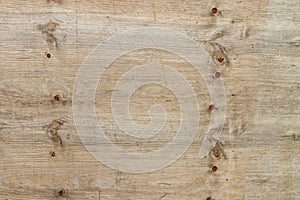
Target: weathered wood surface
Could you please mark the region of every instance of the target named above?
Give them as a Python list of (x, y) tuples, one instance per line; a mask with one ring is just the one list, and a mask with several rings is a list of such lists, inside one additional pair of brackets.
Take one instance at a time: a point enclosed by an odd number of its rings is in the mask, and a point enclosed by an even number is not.
[[(175, 0), (115, 1), (46, 0), (34, 1), (0, 0), (0, 68), (0, 200), (36, 199), (138, 199), (205, 199), (210, 196), (214, 199), (300, 199), (300, 120), (299, 116), (300, 72), (300, 3), (296, 0), (267, 0), (235, 1), (215, 0), (179, 1)], [(191, 71), (182, 71), (193, 81), (198, 81), (193, 85), (199, 94), (201, 114), (201, 124), (198, 136), (185, 154), (173, 164), (158, 171), (141, 174), (126, 173), (111, 169), (97, 161), (83, 146), (77, 134), (72, 117), (72, 93), (76, 74), (81, 64), (93, 48), (107, 38), (124, 30), (148, 26), (155, 26), (171, 28), (188, 35), (203, 45), (215, 61), (225, 85), (227, 106), (227, 116), (220, 140), (222, 151), (219, 146), (205, 159), (199, 159), (198, 154), (202, 139), (202, 134), (208, 125), (210, 114), (207, 110), (210, 101), (208, 92), (204, 82)], [(170, 135), (159, 136), (150, 143), (136, 140), (129, 142), (126, 137), (114, 137), (117, 133), (112, 124), (113, 120), (105, 94), (117, 80), (113, 77), (118, 64), (107, 73), (105, 81), (97, 93), (97, 114), (112, 141), (125, 148), (135, 151), (151, 150), (163, 146), (170, 139)], [(149, 87), (134, 96), (137, 103), (132, 104), (133, 114), (134, 121), (147, 121), (148, 112), (143, 109), (154, 102), (150, 99), (159, 99), (175, 117), (178, 109), (174, 96), (161, 89), (159, 93), (154, 93), (159, 89)], [(186, 69), (180, 61), (168, 54), (157, 51), (142, 51), (135, 55), (129, 55), (121, 60), (126, 63), (144, 61), (151, 59), (164, 63), (174, 62), (177, 69)], [(212, 172), (211, 165), (218, 166), (217, 171)], [(210, 13), (215, 6), (218, 10), (216, 14)], [(145, 91), (153, 96), (145, 99)], [(224, 47), (227, 51), (221, 51), (219, 46)], [(218, 61), (221, 56), (224, 60)]]

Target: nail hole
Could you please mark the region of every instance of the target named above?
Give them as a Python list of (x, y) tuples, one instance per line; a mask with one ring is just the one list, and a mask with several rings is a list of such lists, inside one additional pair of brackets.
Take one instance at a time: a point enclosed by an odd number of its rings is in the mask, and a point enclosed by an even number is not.
[(211, 200), (211, 197), (207, 197), (206, 200)]
[(216, 14), (218, 11), (219, 10), (215, 7), (213, 8), (212, 8), (211, 12), (212, 14)]
[(218, 167), (217, 169), (217, 166), (213, 166), (212, 169), (213, 172), (217, 171)]
[(219, 72), (215, 72), (214, 76), (215, 78), (219, 78), (221, 75), (221, 73)]
[(216, 107), (212, 104), (210, 106), (209, 104), (208, 110), (211, 111)]
[(47, 58), (51, 58), (51, 54), (49, 53), (46, 54)]

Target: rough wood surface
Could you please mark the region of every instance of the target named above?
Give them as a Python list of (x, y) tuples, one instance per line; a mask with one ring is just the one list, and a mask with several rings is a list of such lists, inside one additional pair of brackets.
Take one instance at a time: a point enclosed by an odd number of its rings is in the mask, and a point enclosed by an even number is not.
[[(205, 0), (181, 1), (177, 0), (113, 1), (105, 0), (46, 0), (34, 1), (0, 0), (0, 7), (0, 145), (0, 199), (7, 200), (34, 199), (88, 199), (92, 200), (117, 199), (206, 199), (210, 197), (214, 199), (300, 199), (300, 64), (300, 4), (298, 0), (251, 0), (247, 1)], [(189, 77), (199, 95), (201, 115), (201, 126), (197, 137), (184, 155), (170, 166), (154, 172), (135, 174), (122, 172), (106, 167), (89, 154), (78, 137), (72, 116), (72, 93), (77, 71), (92, 49), (106, 39), (122, 31), (134, 28), (151, 26), (166, 27), (186, 34), (201, 44), (214, 60), (225, 84), (227, 107), (227, 116), (221, 137), (218, 144), (207, 158), (201, 160), (198, 155), (204, 133), (210, 118), (210, 113), (206, 111), (210, 103), (210, 98), (204, 82), (191, 71), (183, 71), (184, 75)], [(145, 151), (159, 148), (168, 142), (172, 134), (159, 136), (149, 143), (137, 140), (127, 140), (126, 136), (115, 137), (119, 133), (114, 128), (106, 92), (110, 93), (112, 85), (117, 81), (114, 75), (119, 68), (117, 63), (106, 74), (104, 83), (97, 89), (97, 117), (102, 121), (110, 139), (124, 148), (134, 151)], [(133, 96), (132, 117), (138, 122), (148, 121), (148, 111), (143, 110), (153, 103), (153, 99), (160, 100), (176, 120), (178, 108), (173, 96), (167, 91), (153, 87), (144, 88)], [(123, 57), (119, 64), (152, 60), (162, 63), (174, 63), (179, 71), (185, 67), (178, 58), (164, 52), (146, 50)], [(216, 172), (212, 171), (212, 165), (217, 166)], [(145, 92), (153, 95), (145, 98)]]

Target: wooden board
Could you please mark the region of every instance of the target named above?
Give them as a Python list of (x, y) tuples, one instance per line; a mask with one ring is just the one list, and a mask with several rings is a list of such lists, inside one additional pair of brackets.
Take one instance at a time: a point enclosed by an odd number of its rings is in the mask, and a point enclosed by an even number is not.
[[(119, 199), (123, 200), (136, 199), (219, 199), (300, 199), (300, 119), (299, 115), (300, 91), (300, 3), (296, 0), (251, 0), (247, 1), (205, 0), (180, 1), (176, 0), (146, 0), (142, 1), (90, 0), (86, 1), (74, 0), (47, 0), (33, 1), (1, 0), (0, 5), (0, 146), (0, 200), (37, 199), (88, 199), (92, 200)], [(120, 66), (151, 61), (163, 64), (170, 64), (190, 80), (197, 95), (201, 116), (199, 130), (192, 144), (182, 156), (168, 167), (152, 172), (135, 174), (112, 169), (104, 165), (89, 153), (78, 136), (72, 114), (72, 100), (75, 77), (81, 65), (93, 49), (107, 39), (123, 31), (144, 27), (162, 27), (178, 31), (187, 35), (199, 43), (211, 57), (221, 75), (226, 90), (227, 116), (218, 144), (206, 158), (199, 158), (198, 153), (211, 116), (208, 110), (211, 100), (204, 79), (195, 74), (192, 67), (173, 54), (155, 50), (144, 50), (122, 57), (106, 73), (102, 82), (97, 89), (96, 98), (96, 113), (107, 135), (113, 142), (130, 151), (150, 151), (166, 145), (174, 133), (159, 135), (150, 141), (129, 138), (121, 134), (116, 128), (110, 108), (109, 98), (118, 78), (117, 73), (126, 71)], [(178, 103), (172, 94), (161, 87), (149, 86), (137, 91), (131, 103), (132, 119), (138, 123), (149, 123), (148, 108), (152, 103), (161, 103), (171, 114), (171, 125), (178, 122)], [(217, 166), (217, 170), (213, 171), (211, 166)]]

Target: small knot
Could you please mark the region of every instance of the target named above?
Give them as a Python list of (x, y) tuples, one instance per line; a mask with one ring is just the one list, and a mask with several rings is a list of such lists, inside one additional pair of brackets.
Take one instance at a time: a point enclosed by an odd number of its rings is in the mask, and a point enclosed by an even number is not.
[(55, 196), (58, 197), (64, 197), (68, 195), (68, 190), (64, 188), (63, 188), (61, 189), (60, 189), (55, 192)]
[(211, 12), (213, 15), (217, 14), (218, 10), (215, 6), (214, 8), (211, 9)]
[(215, 72), (214, 76), (215, 78), (219, 78), (221, 75), (221, 73), (217, 71), (218, 72)]
[(218, 168), (216, 167), (218, 166), (213, 166), (212, 169), (213, 172), (216, 172)]
[(56, 156), (56, 153), (54, 151), (50, 151), (50, 155), (52, 158)]
[(58, 102), (59, 100), (60, 102), (61, 98), (59, 94), (58, 94), (54, 96), (53, 95), (53, 100)]
[(212, 103), (211, 105), (209, 105), (208, 109), (209, 111), (213, 111), (215, 107)]

